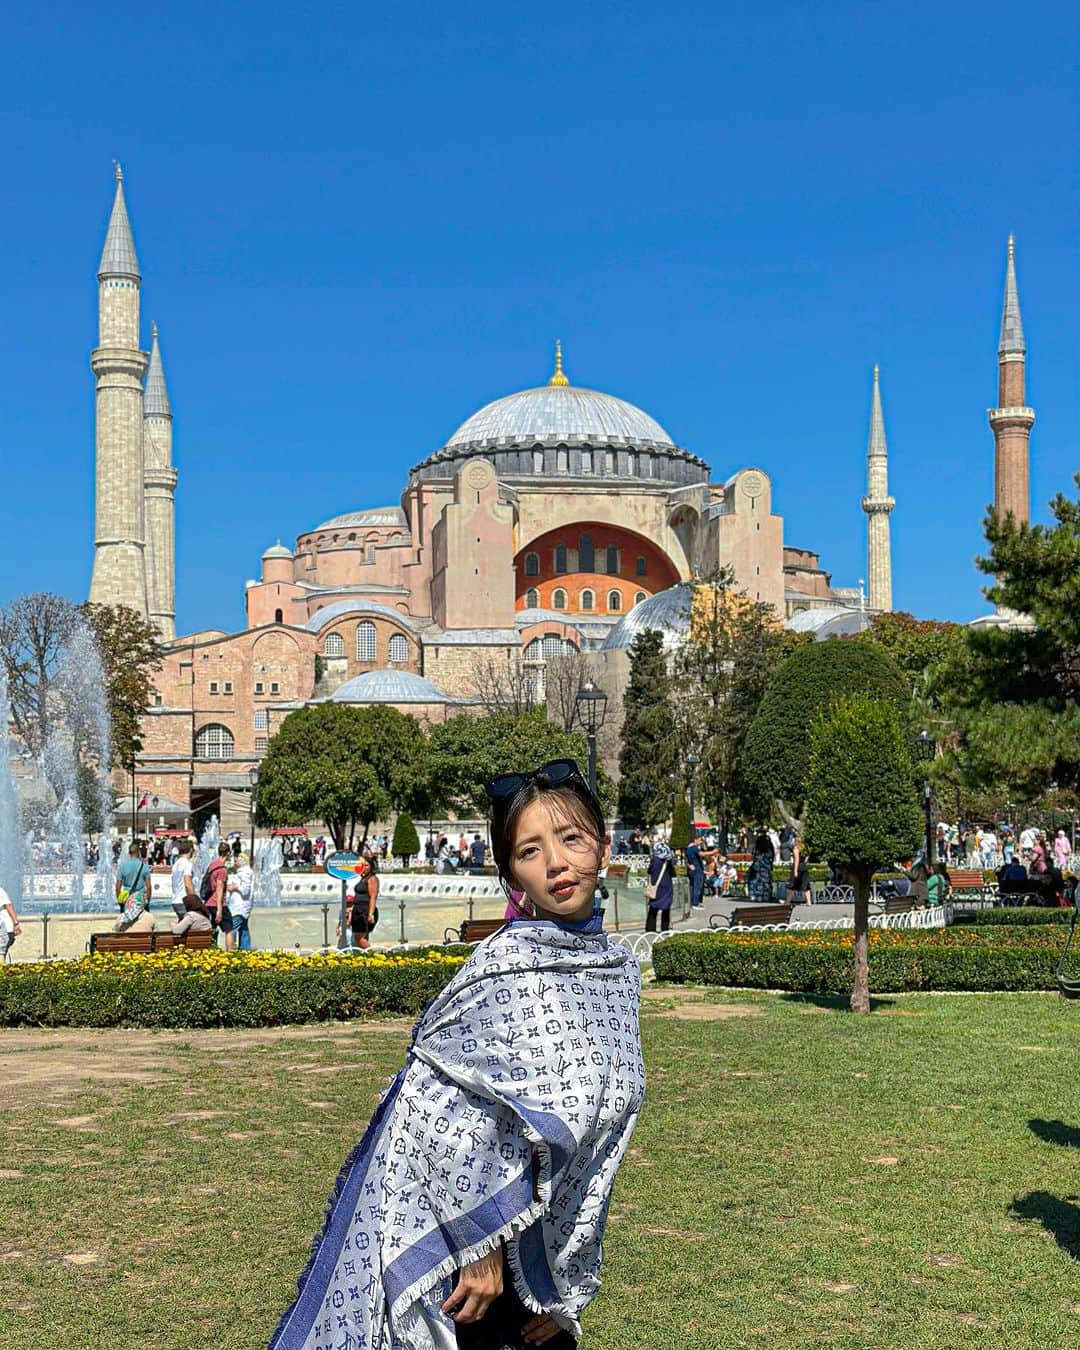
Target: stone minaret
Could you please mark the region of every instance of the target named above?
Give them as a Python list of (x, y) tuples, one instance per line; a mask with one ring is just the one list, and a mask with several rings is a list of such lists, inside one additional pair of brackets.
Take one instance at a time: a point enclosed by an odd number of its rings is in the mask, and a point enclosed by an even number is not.
[(894, 499), (888, 495), (887, 468), (887, 447), (880, 389), (879, 366), (874, 366), (871, 421), (867, 452), (867, 493), (862, 500), (862, 507), (868, 518), (867, 530), (868, 550), (868, 603), (871, 610), (888, 612), (892, 610), (890, 516), (895, 504)]
[(998, 407), (988, 410), (989, 422), (995, 438), (995, 480), (994, 511), (1000, 519), (1011, 513), (1017, 522), (1029, 520), (1029, 436), (1036, 417), (1033, 409), (1025, 405), (1025, 373), (1026, 349), (1017, 290), (1014, 255), (1014, 238), (1010, 234), (1004, 299), (998, 353), (999, 371)]
[(94, 603), (127, 605), (146, 618), (148, 612), (145, 561), (144, 492), (142, 452), (143, 420), (143, 380), (148, 358), (139, 348), (139, 294), (141, 277), (124, 199), (121, 170), (117, 164), (115, 197), (99, 269), (99, 346), (91, 353), (91, 366), (96, 378), (96, 482), (95, 549), (90, 599)]
[(146, 559), (148, 615), (166, 641), (175, 637), (175, 560), (174, 495), (178, 475), (172, 464), (172, 417), (161, 357), (156, 323), (152, 330), (152, 345), (143, 401), (143, 458), (145, 493)]

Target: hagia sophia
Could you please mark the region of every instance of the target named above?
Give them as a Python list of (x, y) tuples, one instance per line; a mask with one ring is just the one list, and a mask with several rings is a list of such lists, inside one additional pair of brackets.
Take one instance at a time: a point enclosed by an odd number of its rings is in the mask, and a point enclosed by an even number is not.
[[(140, 273), (120, 170), (98, 275), (100, 335), (90, 362), (96, 378), (96, 520), (92, 602), (126, 604), (152, 620), (168, 643), (135, 772), (138, 788), (183, 813), (245, 817), (255, 769), (276, 729), (292, 710), (314, 701), (391, 705), (430, 722), (479, 708), (478, 663), (522, 664), (542, 694), (544, 662), (566, 651), (595, 652), (601, 676), (616, 697), (626, 677), (626, 650), (637, 632), (654, 627), (677, 631), (692, 581), (730, 566), (740, 588), (792, 626), (825, 635), (856, 630), (892, 606), (887, 451), (879, 372), (874, 368), (867, 459), (867, 587), (835, 588), (816, 551), (786, 544), (769, 474), (762, 466), (729, 467), (718, 482), (705, 458), (676, 443), (655, 417), (619, 397), (571, 384), (558, 342), (547, 382), (482, 406), (410, 470), (398, 503), (347, 510), (266, 549), (244, 591), (245, 627), (236, 633), (208, 630), (176, 636), (174, 506), (178, 477), (172, 461), (173, 417), (156, 326), (148, 355), (140, 349)], [(1035, 415), (1023, 405), (1023, 342), (1010, 239), (998, 408), (990, 412), (997, 448), (997, 504), (1027, 517), (1027, 437)]]

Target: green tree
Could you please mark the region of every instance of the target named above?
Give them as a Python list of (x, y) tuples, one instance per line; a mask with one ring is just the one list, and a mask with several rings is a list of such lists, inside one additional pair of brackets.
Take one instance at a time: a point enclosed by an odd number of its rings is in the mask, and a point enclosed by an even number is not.
[(403, 865), (407, 864), (408, 860), (420, 853), (420, 840), (413, 820), (406, 812), (400, 811), (396, 819), (390, 851), (393, 856), (400, 859)]
[(673, 732), (674, 716), (671, 697), (671, 684), (661, 634), (653, 629), (637, 635), (629, 650), (630, 669), (628, 686), (624, 698), (624, 717), (619, 761), (618, 816), (626, 824), (652, 826), (667, 818), (670, 795), (668, 776), (678, 770), (678, 747)]
[(848, 693), (818, 711), (810, 727), (808, 776), (806, 787), (806, 843), (809, 855), (827, 859), (834, 869), (843, 869), (855, 888), (855, 972), (851, 1008), (858, 1012), (870, 1012), (868, 960), (868, 901), (874, 871), (914, 852), (922, 831), (909, 729), (896, 704), (864, 693)]
[(141, 748), (140, 721), (152, 698), (154, 672), (160, 668), (164, 652), (157, 629), (135, 611), (125, 606), (92, 604), (87, 602), (77, 608), (94, 637), (101, 661), (112, 724), (112, 763), (127, 768)]
[(963, 649), (950, 662), (944, 677), (954, 698), (955, 733), (944, 762), (968, 789), (993, 795), (999, 800), (1032, 801), (1046, 793), (1053, 781), (1068, 795), (1080, 791), (1080, 502), (1060, 494), (1051, 502), (1053, 525), (1031, 524), (988, 512), (984, 525), (990, 551), (976, 562), (981, 570), (995, 579), (985, 592), (993, 603), (1029, 619), (1024, 627), (975, 626), (964, 630)]
[(543, 709), (536, 707), (522, 713), (505, 712), (479, 717), (461, 715), (431, 728), (424, 757), (424, 790), (434, 811), (447, 811), (462, 817), (486, 817), (489, 809), (484, 785), (499, 773), (531, 770), (548, 761), (560, 758), (574, 758), (584, 770), (586, 759), (585, 737), (565, 731), (548, 720)]
[(361, 845), (374, 821), (385, 819), (395, 807), (404, 807), (417, 789), (423, 774), (423, 734), (415, 719), (386, 707), (358, 708), (326, 701), (291, 713), (271, 740), (260, 770), (256, 817), (262, 825), (295, 824), (319, 819), (327, 826), (337, 848), (354, 848), (359, 830)]
[(878, 647), (842, 639), (831, 639), (798, 647), (784, 663), (768, 686), (746, 736), (743, 775), (760, 810), (775, 809), (785, 821), (800, 830), (809, 765), (809, 728), (820, 712), (846, 693), (863, 692), (888, 701), (907, 713), (909, 702), (905, 681), (891, 658)]
[(741, 805), (740, 765), (746, 736), (770, 679), (785, 652), (785, 631), (778, 625), (773, 608), (734, 589), (734, 572), (728, 567), (695, 588), (689, 634), (674, 658), (672, 673), (672, 700), (680, 759), (695, 753), (700, 763), (696, 776), (704, 802), (713, 808), (726, 836), (731, 811)]
[(689, 805), (685, 796), (681, 796), (676, 802), (674, 808), (669, 842), (672, 849), (680, 851), (685, 850), (692, 836), (692, 825)]

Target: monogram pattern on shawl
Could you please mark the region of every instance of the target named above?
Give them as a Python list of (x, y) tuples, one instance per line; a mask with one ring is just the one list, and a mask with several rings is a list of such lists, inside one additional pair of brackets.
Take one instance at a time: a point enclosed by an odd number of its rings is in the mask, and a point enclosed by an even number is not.
[(504, 1241), (517, 1293), (530, 1309), (547, 1312), (577, 1336), (580, 1314), (598, 1289), (602, 1236), (614, 1177), (630, 1137), (645, 1090), (638, 1027), (639, 973), (633, 958), (602, 935), (565, 931), (553, 923), (512, 923), (484, 943), (427, 1010), (416, 1028), (408, 1062), (389, 1089), (366, 1135), (344, 1170), (298, 1298), (271, 1341), (272, 1350), (457, 1350), (454, 1324), (441, 1310), (456, 1270)]

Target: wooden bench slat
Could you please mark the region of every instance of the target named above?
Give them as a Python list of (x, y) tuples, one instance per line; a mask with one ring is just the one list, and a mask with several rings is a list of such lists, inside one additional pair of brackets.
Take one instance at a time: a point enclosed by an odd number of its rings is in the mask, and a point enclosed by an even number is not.
[[(763, 926), (789, 923), (793, 906), (789, 904), (773, 904), (771, 905), (743, 906), (734, 909), (727, 924), (727, 928)], [(713, 920), (718, 920), (721, 916), (714, 914), (709, 917), (709, 927), (716, 929), (719, 925)]]

